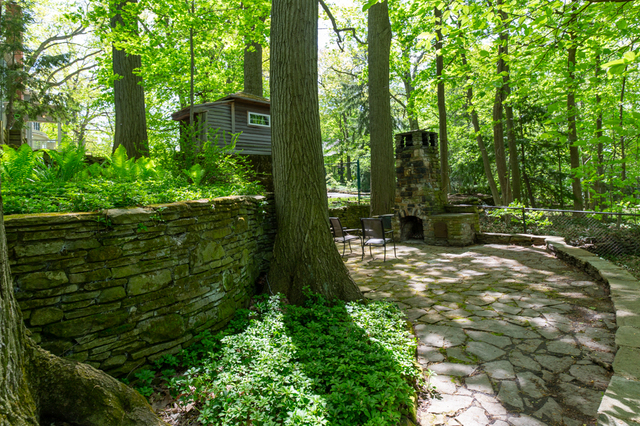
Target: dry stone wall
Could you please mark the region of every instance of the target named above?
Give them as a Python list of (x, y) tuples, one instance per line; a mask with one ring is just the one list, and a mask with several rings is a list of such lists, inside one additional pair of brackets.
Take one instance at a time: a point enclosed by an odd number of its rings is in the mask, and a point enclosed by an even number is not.
[(21, 306), (25, 322), (34, 339), (53, 353), (88, 363), (117, 376), (150, 362), (167, 353), (175, 353), (194, 342), (201, 330), (223, 328), (237, 308), (245, 306), (254, 292), (254, 285), (260, 273), (266, 270), (271, 255), (275, 232), (274, 213), (264, 197), (226, 197), (217, 199), (151, 206), (146, 208), (116, 209), (98, 213), (15, 215), (5, 217), (10, 263), (17, 298)]

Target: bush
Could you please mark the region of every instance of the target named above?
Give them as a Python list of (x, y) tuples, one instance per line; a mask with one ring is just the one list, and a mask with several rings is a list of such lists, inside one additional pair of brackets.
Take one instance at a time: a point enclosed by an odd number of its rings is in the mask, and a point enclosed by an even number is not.
[(228, 425), (244, 424), (267, 425), (396, 425), (415, 395), (414, 387), (422, 376), (414, 364), (416, 341), (407, 329), (403, 315), (395, 305), (385, 302), (357, 303), (329, 302), (317, 295), (309, 295), (308, 303), (302, 307), (287, 305), (280, 295), (260, 300), (249, 310), (240, 310), (231, 326), (231, 331), (212, 338), (209, 334), (203, 343), (178, 356), (189, 368), (186, 373), (171, 380), (174, 391), (186, 403), (195, 402), (200, 411), (200, 421), (205, 424)]

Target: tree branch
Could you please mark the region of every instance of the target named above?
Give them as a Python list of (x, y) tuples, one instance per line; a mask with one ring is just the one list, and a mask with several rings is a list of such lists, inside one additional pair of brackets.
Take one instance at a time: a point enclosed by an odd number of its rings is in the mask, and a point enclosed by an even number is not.
[(62, 80), (58, 82), (53, 83), (49, 83), (47, 80), (47, 84), (48, 88), (56, 87), (60, 86), (73, 77), (77, 75), (83, 71), (89, 70), (93, 68), (97, 67), (97, 64), (92, 64), (92, 65), (85, 67), (79, 69), (68, 75)]
[(329, 18), (332, 24), (332, 26), (338, 38), (338, 45), (340, 50), (344, 52), (344, 50), (342, 46), (343, 40), (341, 36), (341, 32), (351, 32), (354, 38), (362, 45), (366, 45), (367, 43), (361, 40), (357, 35), (355, 28), (351, 27), (338, 29), (336, 21), (330, 10), (324, 1), (325, 0), (318, 0), (323, 9)]
[(86, 28), (81, 24), (77, 29), (71, 32), (70, 34), (54, 36), (47, 39), (43, 41), (30, 57), (31, 57), (34, 63), (35, 63), (40, 54), (45, 50), (50, 47), (51, 43), (67, 40), (83, 33)]

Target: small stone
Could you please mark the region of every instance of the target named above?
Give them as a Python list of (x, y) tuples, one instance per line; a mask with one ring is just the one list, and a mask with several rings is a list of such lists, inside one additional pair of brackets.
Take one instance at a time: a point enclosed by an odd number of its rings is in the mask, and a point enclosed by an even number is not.
[(485, 374), (479, 374), (479, 375), (466, 378), (465, 380), (465, 384), (467, 388), (473, 391), (487, 393), (492, 395), (495, 393), (491, 383), (487, 375)]
[(406, 315), (408, 320), (414, 322), (419, 318), (423, 316), (428, 312), (423, 309), (418, 308), (414, 308), (412, 309), (405, 309), (404, 312)]
[(472, 364), (474, 361), (467, 356), (466, 355), (460, 347), (456, 347), (452, 348), (449, 348), (446, 350), (447, 356), (448, 361), (455, 360), (465, 363)]
[(513, 381), (506, 380), (501, 382), (500, 389), (498, 396), (499, 400), (508, 405), (516, 408), (523, 409), (525, 405), (519, 395), (517, 384)]
[(596, 416), (602, 397), (602, 392), (581, 387), (568, 383), (561, 383), (559, 385), (563, 399), (565, 404), (586, 415), (592, 417)]
[(417, 324), (414, 328), (417, 336), (421, 342), (430, 346), (447, 348), (460, 345), (465, 341), (467, 337), (465, 333), (458, 328), (440, 325), (435, 325)]
[(547, 343), (546, 347), (549, 352), (559, 353), (562, 354), (576, 356), (580, 356), (581, 352), (572, 341), (562, 340), (564, 341), (552, 341)]
[(592, 365), (573, 365), (570, 369), (569, 373), (577, 379), (577, 380), (586, 385), (595, 387), (597, 389), (605, 390), (609, 382), (609, 375), (605, 369), (599, 366), (591, 364)]
[(478, 342), (472, 341), (467, 344), (466, 349), (467, 352), (472, 354), (485, 361), (490, 361), (500, 357), (504, 355), (505, 351), (487, 343), (482, 342)]
[(527, 339), (517, 343), (516, 345), (519, 350), (525, 353), (531, 353), (535, 352), (543, 341), (540, 339)]
[(486, 363), (483, 366), (484, 369), (491, 378), (495, 380), (510, 379), (515, 379), (515, 374), (513, 369), (513, 365), (507, 361), (496, 361), (492, 362)]
[(61, 309), (53, 307), (45, 307), (45, 308), (34, 310), (31, 316), (30, 321), (31, 326), (39, 326), (61, 321), (65, 313)]
[(448, 396), (439, 400), (431, 400), (431, 403), (427, 410), (428, 413), (445, 414), (454, 414), (462, 409), (469, 407), (473, 403), (473, 398), (466, 396)]
[(464, 330), (473, 340), (485, 342), (498, 347), (503, 348), (513, 343), (509, 337), (505, 336), (494, 335), (494, 334), (487, 332), (471, 330)]
[(433, 385), (437, 392), (444, 394), (450, 395), (456, 393), (456, 385), (453, 378), (454, 377), (442, 375), (434, 375), (429, 378), (429, 384)]
[(434, 362), (439, 362), (444, 360), (444, 356), (437, 348), (429, 346), (421, 345), (417, 347), (418, 358), (421, 363)]
[(473, 365), (460, 364), (454, 363), (444, 363), (434, 364), (429, 367), (434, 372), (439, 375), (446, 375), (460, 377), (464, 377), (469, 376), (476, 370), (477, 366)]
[(485, 426), (489, 424), (489, 420), (484, 412), (485, 411), (478, 407), (471, 407), (461, 414), (458, 415), (456, 419), (459, 422), (463, 425), (468, 426)]
[(526, 394), (532, 398), (537, 399), (541, 398), (548, 393), (548, 389), (546, 388), (545, 381), (531, 372), (526, 372), (522, 373), (517, 373), (518, 381), (521, 391)]
[(446, 318), (441, 315), (436, 311), (435, 310), (431, 310), (426, 313), (428, 314), (421, 316), (423, 317), (418, 318), (418, 321), (431, 324), (437, 323), (441, 321), (446, 320)]
[(546, 419), (550, 420), (554, 422), (561, 422), (562, 418), (563, 409), (553, 398), (549, 397), (543, 406), (537, 411), (532, 415), (541, 419)]
[(524, 414), (520, 415), (522, 416), (516, 418), (514, 417), (509, 419), (510, 423), (515, 426), (547, 426), (546, 424), (534, 418)]
[(534, 371), (540, 371), (541, 369), (540, 365), (535, 361), (518, 350), (513, 350), (509, 356), (509, 361), (515, 366), (523, 368)]
[(568, 369), (572, 365), (574, 364), (574, 360), (570, 357), (563, 357), (561, 358), (553, 356), (547, 355), (535, 355), (536, 360), (545, 368), (555, 373), (559, 373)]
[(513, 315), (518, 314), (521, 310), (522, 312), (522, 308), (508, 305), (498, 302), (494, 302), (491, 306), (494, 310), (501, 313), (505, 313)]
[(506, 408), (502, 405), (498, 399), (494, 397), (481, 394), (477, 394), (476, 399), (486, 411), (490, 415), (494, 417), (502, 416), (506, 416), (507, 412)]

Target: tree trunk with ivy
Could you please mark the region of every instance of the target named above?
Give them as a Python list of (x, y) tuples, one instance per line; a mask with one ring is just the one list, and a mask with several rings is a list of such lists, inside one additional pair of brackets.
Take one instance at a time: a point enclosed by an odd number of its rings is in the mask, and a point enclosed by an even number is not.
[(138, 393), (105, 373), (85, 364), (59, 358), (40, 348), (33, 342), (24, 326), (22, 315), (15, 298), (8, 260), (7, 245), (2, 210), (2, 202), (0, 194), (0, 426), (35, 426), (56, 420), (86, 426), (158, 426), (167, 424), (158, 419), (145, 399)]
[(273, 172), (278, 229), (268, 279), (269, 286), (273, 292), (281, 292), (293, 303), (301, 303), (304, 299), (303, 289), (306, 287), (329, 298), (352, 300), (363, 298), (362, 294), (349, 275), (330, 234), (320, 126), (317, 84), (317, 33), (318, 3), (314, 0), (273, 0), (272, 12), (271, 43), (272, 48), (271, 87), (272, 141)]

